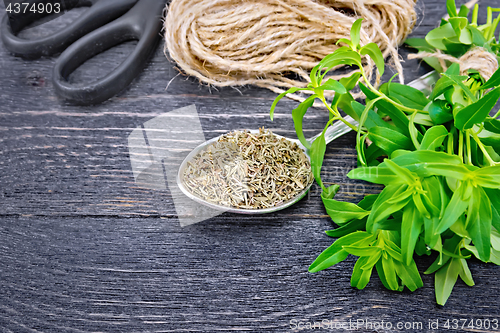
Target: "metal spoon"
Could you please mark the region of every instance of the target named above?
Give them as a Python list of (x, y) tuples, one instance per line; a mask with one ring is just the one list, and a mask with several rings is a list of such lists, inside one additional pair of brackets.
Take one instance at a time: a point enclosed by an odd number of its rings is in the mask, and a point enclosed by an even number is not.
[[(190, 192), (185, 186), (182, 181), (182, 176), (187, 166), (187, 162), (192, 159), (202, 150), (219, 139), (220, 136), (205, 142), (194, 149), (183, 161), (180, 166), (177, 176), (177, 183), (182, 192), (191, 199), (199, 203), (217, 210), (225, 211), (244, 214), (256, 214), (269, 213), (281, 210), (294, 204), (303, 198), (311, 187), (312, 183), (307, 186), (291, 200), (284, 202), (279, 205), (263, 209), (244, 209), (215, 204), (198, 197)], [(432, 71), (409, 83), (408, 85), (419, 90), (427, 90), (439, 79), (439, 74), (434, 71)], [(325, 131), (325, 140), (327, 144), (352, 130), (341, 121), (338, 121)], [(283, 138), (293, 143), (296, 143), (305, 153), (310, 160), (309, 151), (301, 144), (299, 140), (291, 139), (274, 134), (279, 138)], [(350, 123), (356, 126), (359, 124), (350, 116), (343, 117)], [(322, 133), (308, 139), (308, 143), (312, 143)], [(251, 131), (251, 133), (258, 133), (258, 130)]]
[[(208, 146), (217, 141), (220, 137), (220, 136), (205, 142), (194, 149), (183, 161), (180, 166), (177, 176), (177, 183), (182, 192), (191, 199), (199, 203), (218, 210), (244, 214), (258, 214), (275, 212), (290, 206), (302, 199), (307, 193), (313, 182), (309, 184), (292, 199), (275, 206), (263, 209), (245, 209), (215, 204), (207, 201), (191, 193), (184, 184), (182, 180), (184, 172), (187, 166), (188, 161), (192, 160), (197, 154)], [(327, 144), (348, 132), (352, 129), (342, 122), (338, 121), (327, 129), (325, 132), (325, 140)], [(292, 143), (296, 143), (304, 152), (310, 161), (309, 151), (296, 139), (291, 139), (278, 135), (274, 134), (276, 137), (285, 139)], [(355, 126), (359, 124), (349, 116), (343, 118)], [(311, 144), (321, 133), (307, 140)], [(250, 133), (258, 133), (260, 130), (251, 130)]]

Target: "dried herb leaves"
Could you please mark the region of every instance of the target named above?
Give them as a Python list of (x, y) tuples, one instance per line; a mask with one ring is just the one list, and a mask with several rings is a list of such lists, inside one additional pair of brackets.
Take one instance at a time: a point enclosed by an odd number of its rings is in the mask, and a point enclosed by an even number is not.
[(182, 181), (192, 194), (208, 202), (233, 208), (250, 209), (263, 209), (277, 206), (294, 198), (308, 186), (313, 180), (310, 163), (304, 152), (297, 144), (274, 135), (271, 131), (261, 128), (258, 133), (251, 133), (247, 131), (235, 131), (221, 137), (215, 142), (199, 153), (188, 163), (183, 175)]

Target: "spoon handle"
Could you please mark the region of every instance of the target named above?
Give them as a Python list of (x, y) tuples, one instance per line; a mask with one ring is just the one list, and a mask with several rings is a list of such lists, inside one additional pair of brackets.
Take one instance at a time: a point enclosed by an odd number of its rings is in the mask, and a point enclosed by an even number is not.
[[(344, 123), (342, 121), (338, 121), (326, 129), (325, 133), (325, 138), (326, 144), (328, 144), (337, 138), (351, 131), (352, 129)], [(345, 116), (344, 119), (355, 126), (357, 126), (358, 122), (351, 117), (349, 116)], [(307, 140), (311, 143), (318, 137), (323, 133), (321, 131), (320, 133), (309, 139)]]

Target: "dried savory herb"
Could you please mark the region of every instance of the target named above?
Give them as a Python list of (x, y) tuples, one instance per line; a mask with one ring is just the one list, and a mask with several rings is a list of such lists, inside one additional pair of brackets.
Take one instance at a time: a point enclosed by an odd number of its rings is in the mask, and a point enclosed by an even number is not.
[(235, 131), (222, 136), (214, 143), (210, 145), (200, 152), (188, 163), (183, 175), (183, 183), (192, 194), (208, 202), (233, 208), (248, 209), (263, 209), (277, 206), (294, 198), (312, 182), (313, 177), (309, 160), (302, 149), (295, 143), (283, 138), (279, 138), (270, 131), (261, 128), (258, 133), (251, 133), (247, 131)]

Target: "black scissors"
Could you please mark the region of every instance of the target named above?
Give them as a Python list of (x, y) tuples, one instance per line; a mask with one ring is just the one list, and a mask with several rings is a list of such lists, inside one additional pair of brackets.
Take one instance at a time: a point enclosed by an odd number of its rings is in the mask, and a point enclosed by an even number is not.
[[(91, 6), (88, 10), (70, 25), (57, 33), (38, 40), (26, 40), (15, 36), (18, 32), (31, 23), (47, 14), (28, 15), (23, 19), (16, 21), (15, 29), (12, 28), (7, 15), (4, 16), (1, 28), (3, 42), (7, 49), (17, 55), (32, 58), (51, 55), (62, 52), (55, 64), (53, 71), (53, 81), (56, 92), (63, 98), (79, 104), (95, 104), (100, 103), (115, 95), (126, 87), (141, 71), (158, 44), (162, 25), (162, 15), (165, 5), (165, 0), (79, 0), (75, 7), (84, 6)], [(123, 42), (137, 39), (137, 45), (132, 53), (114, 70), (101, 79), (86, 85), (82, 84), (75, 85), (68, 82), (68, 78), (71, 73), (87, 60), (104, 51)]]

